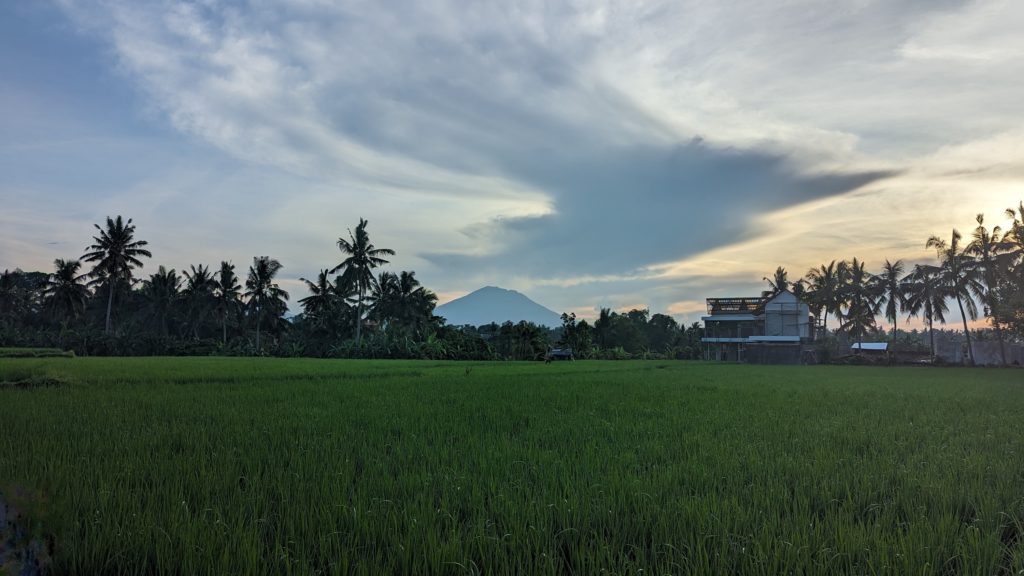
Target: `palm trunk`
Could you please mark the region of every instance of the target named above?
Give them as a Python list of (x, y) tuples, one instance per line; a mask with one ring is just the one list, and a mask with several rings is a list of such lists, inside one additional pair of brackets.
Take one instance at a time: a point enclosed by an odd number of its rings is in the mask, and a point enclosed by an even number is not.
[(1002, 331), (999, 320), (998, 315), (995, 310), (994, 304), (991, 308), (993, 323), (1000, 349), (1000, 358), (1002, 367), (1007, 365), (1005, 348)]
[(933, 322), (933, 318), (931, 314), (929, 314), (928, 319), (929, 330), (930, 336), (930, 342), (931, 356), (934, 361), (936, 355), (935, 348), (934, 333)]
[(257, 315), (256, 338), (256, 343), (257, 353), (261, 352), (260, 338), (261, 320), (261, 316), (260, 311), (257, 307)]
[(356, 328), (356, 336), (357, 346), (361, 341), (361, 321), (362, 307), (363, 291), (361, 287), (358, 292), (357, 303)]
[(894, 350), (896, 342), (896, 337), (897, 327), (896, 320), (894, 317), (893, 322), (892, 337), (887, 352), (888, 359), (890, 363), (895, 363), (895, 354)]
[(975, 358), (974, 358), (972, 342), (967, 323), (966, 316), (960, 295), (958, 294), (956, 297), (959, 308), (961, 314), (967, 342), (969, 361), (971, 365), (975, 365)]
[(109, 282), (108, 301), (106, 310), (105, 325), (105, 333), (109, 333), (111, 329), (111, 316), (114, 286), (114, 282)]
[(226, 310), (222, 315), (222, 342), (226, 347), (227, 336), (226, 324), (227, 314)]
[(1002, 366), (1007, 366), (1004, 342), (998, 314), (998, 298), (993, 295), (993, 290), (999, 283), (994, 279), (992, 271), (994, 266), (990, 263), (986, 265), (987, 274), (986, 275), (987, 295), (988, 304), (992, 318), (1000, 349), (1000, 358)]

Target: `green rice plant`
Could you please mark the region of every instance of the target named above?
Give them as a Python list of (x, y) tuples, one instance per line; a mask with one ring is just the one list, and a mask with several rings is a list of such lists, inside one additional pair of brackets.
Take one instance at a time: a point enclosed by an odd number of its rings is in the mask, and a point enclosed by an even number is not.
[(71, 363), (47, 359), (0, 360), (0, 381), (61, 370), (72, 385), (0, 391), (0, 486), (19, 485), (45, 496), (49, 510), (40, 527), (54, 541), (53, 569), (63, 573), (425, 574), (545, 574), (1016, 573), (1024, 568), (1024, 429), (1018, 424), (1024, 409), (1021, 372), (1010, 370), (913, 368), (744, 366), (680, 362), (467, 363), (246, 358), (80, 358)]

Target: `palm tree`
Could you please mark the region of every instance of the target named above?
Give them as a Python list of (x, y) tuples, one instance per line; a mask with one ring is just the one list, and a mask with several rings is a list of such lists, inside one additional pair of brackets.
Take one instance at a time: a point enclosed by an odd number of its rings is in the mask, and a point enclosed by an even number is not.
[(939, 258), (942, 280), (950, 295), (956, 299), (962, 319), (966, 338), (970, 363), (975, 364), (972, 341), (967, 322), (969, 314), (971, 321), (978, 318), (978, 309), (972, 295), (983, 295), (984, 291), (978, 266), (974, 260), (961, 246), (962, 237), (958, 230), (953, 229), (950, 242), (933, 235), (927, 240), (926, 247), (936, 249)]
[(609, 308), (601, 308), (599, 312), (599, 316), (594, 325), (594, 333), (596, 337), (599, 348), (604, 349), (608, 347), (612, 326), (614, 314)]
[(437, 296), (434, 292), (422, 286), (420, 282), (415, 277), (415, 271), (402, 271), (398, 278), (398, 295), (403, 318), (406, 323), (415, 327), (425, 321), (429, 321), (436, 306)]
[(329, 271), (324, 268), (319, 274), (315, 283), (304, 278), (300, 278), (306, 285), (310, 295), (297, 301), (303, 308), (304, 315), (320, 328), (327, 328), (334, 315), (338, 299), (333, 284), (329, 277)]
[(1013, 219), (1015, 226), (1020, 226), (1024, 225), (1024, 201), (1020, 201), (1017, 209), (1012, 208), (1007, 208), (1005, 212), (1006, 217)]
[(991, 317), (999, 345), (1001, 364), (1006, 365), (1006, 353), (1000, 315), (1000, 305), (999, 296), (1004, 278), (1003, 264), (1008, 264), (1009, 248), (1002, 235), (1002, 229), (997, 225), (990, 230), (984, 226), (984, 215), (979, 213), (976, 217), (977, 226), (972, 234), (972, 240), (965, 249), (965, 253), (972, 255), (976, 259), (976, 263), (980, 270), (980, 278), (984, 284), (985, 290), (983, 294), (979, 295), (981, 300), (985, 305), (987, 314)]
[(284, 302), (288, 300), (289, 296), (274, 280), (276, 275), (283, 267), (278, 261), (267, 256), (253, 258), (253, 264), (249, 269), (249, 273), (245, 285), (247, 290), (244, 295), (248, 298), (248, 304), (251, 311), (256, 316), (256, 344), (257, 352), (261, 351), (260, 335), (263, 318), (269, 312), (279, 313), (285, 307)]
[(373, 269), (389, 262), (382, 257), (396, 254), (393, 250), (384, 248), (376, 248), (370, 241), (366, 229), (368, 221), (361, 218), (354, 234), (349, 230), (349, 239), (339, 238), (337, 244), (339, 250), (348, 257), (329, 272), (334, 273), (342, 269), (342, 283), (352, 286), (356, 295), (356, 342), (361, 340), (361, 331), (363, 304), (366, 295), (375, 283)]
[(380, 275), (373, 296), (374, 301), (373, 314), (384, 323), (393, 323), (404, 328), (416, 330), (431, 319), (437, 299), (437, 295), (422, 286), (415, 276), (415, 272), (403, 271), (399, 274), (385, 272)]
[(81, 267), (80, 261), (71, 259), (54, 259), (55, 272), (50, 274), (43, 289), (45, 300), (45, 307), (55, 317), (61, 317), (65, 319), (74, 319), (83, 311), (89, 296), (89, 291), (84, 281), (88, 274), (79, 275), (78, 272)]
[(184, 272), (186, 281), (183, 293), (187, 305), (188, 323), (192, 332), (193, 338), (199, 339), (199, 328), (205, 321), (215, 301), (214, 294), (217, 284), (209, 268), (203, 265), (196, 266), (192, 265), (189, 271)]
[(235, 273), (235, 266), (229, 262), (222, 260), (219, 272), (214, 281), (214, 287), (215, 309), (222, 319), (222, 342), (225, 346), (227, 342), (227, 320), (230, 314), (237, 312), (241, 306), (240, 292), (241, 287), (238, 283), (238, 279)]
[(903, 279), (904, 267), (902, 260), (894, 262), (886, 260), (881, 274), (877, 277), (880, 289), (879, 293), (880, 299), (879, 303), (885, 302), (885, 315), (892, 325), (892, 343), (895, 345), (898, 315), (901, 311), (905, 311), (907, 307), (907, 300), (906, 296), (907, 288)]
[(180, 292), (181, 280), (174, 269), (167, 270), (164, 266), (159, 266), (158, 271), (143, 283), (143, 288), (141, 294), (143, 298), (143, 313), (157, 325), (160, 335), (166, 337), (169, 332), (168, 324), (170, 319), (174, 315), (181, 296)]
[(944, 324), (946, 320), (944, 313), (948, 312), (947, 299), (951, 296), (943, 282), (941, 268), (927, 265), (916, 265), (912, 273), (903, 279), (908, 288), (906, 309), (912, 318), (922, 312), (928, 324), (930, 339), (931, 358), (935, 358), (935, 346), (933, 322), (937, 320)]
[(792, 283), (790, 287), (790, 290), (797, 299), (806, 303), (809, 297), (806, 279), (801, 278)]
[(843, 316), (845, 321), (842, 327), (850, 336), (857, 337), (859, 343), (863, 341), (863, 336), (875, 326), (875, 317), (878, 313), (879, 305), (878, 299), (880, 290), (874, 276), (867, 272), (864, 263), (855, 258), (845, 267), (845, 281), (840, 290), (840, 294), (846, 308)]
[(386, 329), (392, 323), (396, 324), (400, 323), (401, 312), (398, 293), (400, 292), (398, 274), (386, 271), (379, 274), (371, 293), (367, 298), (370, 309), (370, 315), (378, 321)]
[(822, 265), (818, 268), (810, 270), (807, 274), (810, 287), (808, 288), (809, 298), (822, 311), (822, 330), (827, 333), (827, 319), (829, 314), (840, 317), (842, 308), (841, 287), (846, 267), (844, 261), (837, 264), (834, 259), (827, 265)]
[(542, 328), (530, 322), (521, 321), (511, 327), (512, 345), (512, 358), (520, 360), (537, 360), (548, 349), (548, 343), (546, 337)]
[(1003, 242), (1002, 249), (1005, 255), (1004, 259), (1011, 268), (1016, 267), (1019, 271), (1024, 264), (1024, 202), (1021, 202), (1017, 210), (1011, 208), (1006, 210), (1007, 217), (1011, 218), (1012, 222), (1010, 230), (1003, 237)]
[(132, 269), (144, 266), (139, 257), (151, 257), (151, 253), (144, 248), (149, 242), (134, 240), (135, 228), (130, 218), (125, 222), (119, 214), (114, 220), (107, 216), (105, 229), (94, 224), (100, 235), (93, 237), (93, 244), (87, 247), (88, 252), (81, 259), (86, 262), (95, 262), (91, 275), (97, 280), (106, 284), (108, 293), (105, 321), (105, 332), (109, 333), (111, 329), (111, 316), (114, 292), (119, 281), (131, 285), (132, 279)]
[(774, 273), (772, 278), (764, 277), (763, 278), (769, 285), (769, 290), (762, 292), (762, 297), (770, 297), (789, 289), (790, 283), (788, 280), (788, 274), (784, 267), (779, 266)]

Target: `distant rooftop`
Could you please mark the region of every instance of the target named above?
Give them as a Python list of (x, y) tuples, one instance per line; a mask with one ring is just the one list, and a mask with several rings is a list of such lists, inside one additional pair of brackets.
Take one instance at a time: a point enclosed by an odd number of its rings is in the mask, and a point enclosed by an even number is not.
[(873, 351), (888, 351), (888, 342), (870, 342), (858, 343), (860, 342), (852, 344), (850, 348), (854, 350)]

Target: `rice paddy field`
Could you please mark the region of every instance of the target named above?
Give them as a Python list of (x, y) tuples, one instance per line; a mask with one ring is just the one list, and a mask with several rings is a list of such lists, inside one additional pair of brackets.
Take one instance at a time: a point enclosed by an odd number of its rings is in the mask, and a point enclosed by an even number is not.
[(19, 506), (32, 537), (45, 544), (48, 568), (54, 573), (203, 574), (1020, 574), (1024, 564), (1024, 370), (748, 366), (677, 362), (469, 363), (200, 358), (196, 359), (0, 358), (0, 492)]

